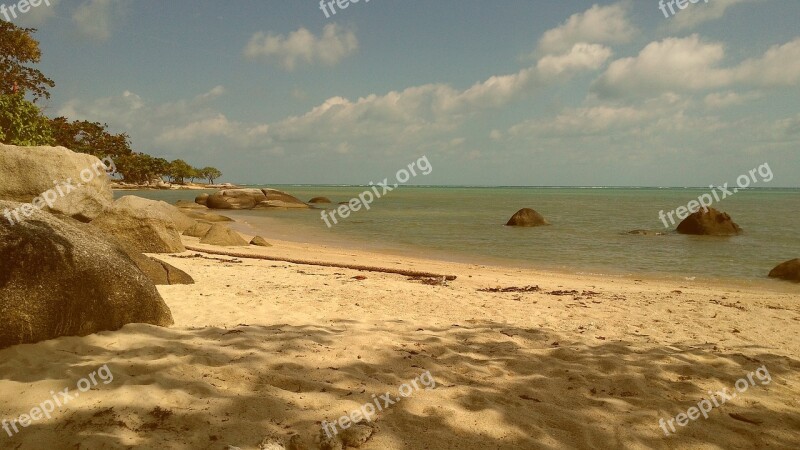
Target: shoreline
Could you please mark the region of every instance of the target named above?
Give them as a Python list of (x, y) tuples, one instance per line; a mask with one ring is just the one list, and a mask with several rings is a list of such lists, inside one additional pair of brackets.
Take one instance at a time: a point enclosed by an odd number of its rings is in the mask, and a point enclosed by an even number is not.
[[(698, 277), (694, 279), (687, 279), (684, 275), (677, 273), (634, 273), (618, 271), (597, 272), (580, 269), (566, 269), (560, 270), (553, 268), (539, 267), (532, 263), (517, 260), (449, 253), (439, 250), (426, 255), (422, 248), (409, 248), (398, 251), (380, 251), (349, 237), (337, 239), (337, 243), (330, 240), (319, 240), (312, 236), (291, 236), (288, 240), (284, 237), (277, 239), (273, 238), (270, 230), (248, 222), (246, 217), (236, 217), (247, 215), (247, 211), (237, 211), (232, 214), (228, 213), (235, 222), (228, 223), (232, 228), (244, 235), (249, 239), (256, 235), (262, 236), (271, 243), (276, 242), (288, 247), (301, 246), (316, 254), (331, 252), (341, 254), (354, 251), (361, 258), (374, 259), (378, 257), (397, 258), (407, 261), (416, 266), (425, 267), (425, 263), (457, 264), (461, 266), (477, 266), (508, 270), (521, 270), (561, 277), (590, 277), (616, 279), (631, 282), (644, 282), (712, 286), (722, 289), (738, 289), (765, 290), (778, 293), (800, 293), (800, 284), (768, 278), (750, 279), (723, 277)], [(272, 221), (281, 222), (280, 218), (269, 217)], [(225, 213), (224, 209), (216, 213)]]

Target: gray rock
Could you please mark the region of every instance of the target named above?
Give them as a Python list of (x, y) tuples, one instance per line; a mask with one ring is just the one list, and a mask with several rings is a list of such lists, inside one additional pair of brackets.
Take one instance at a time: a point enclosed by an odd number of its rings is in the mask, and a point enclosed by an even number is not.
[(237, 210), (259, 208), (281, 207), (288, 208), (310, 208), (307, 204), (285, 192), (273, 189), (254, 189), (227, 189), (218, 191), (203, 199), (199, 197), (195, 200), (199, 204), (203, 204), (212, 209), (226, 209)]
[(250, 245), (265, 247), (272, 247), (272, 245), (267, 242), (263, 237), (259, 236), (255, 236), (250, 242)]
[(185, 218), (191, 222), (183, 222), (179, 227), (175, 221), (185, 216), (173, 206), (166, 203), (149, 200), (133, 196), (124, 196), (119, 199), (108, 209), (91, 223), (97, 227), (113, 235), (125, 246), (133, 251), (148, 253), (179, 253), (185, 250), (180, 238), (180, 228), (186, 229), (194, 223), (193, 219)]
[(236, 232), (224, 225), (218, 224), (214, 224), (205, 236), (200, 241), (201, 244), (206, 244), (220, 246), (249, 246), (248, 242), (245, 240)]
[(201, 238), (205, 237), (210, 230), (213, 224), (206, 222), (198, 221), (195, 225), (188, 229), (183, 232), (183, 235), (188, 236), (194, 237)]
[[(91, 221), (113, 202), (113, 195), (109, 178), (106, 173), (106, 164), (113, 168), (113, 163), (110, 159), (104, 163), (94, 156), (74, 152), (63, 147), (23, 147), (0, 144), (0, 199), (28, 203), (48, 192), (47, 196), (53, 199), (52, 206), (48, 206), (43, 202), (38, 203), (46, 210), (75, 218), (84, 222)], [(71, 189), (64, 186), (70, 181)]]
[[(49, 213), (35, 211), (28, 220), (11, 225), (7, 220), (0, 220), (0, 259), (3, 263), (0, 279), (0, 348), (18, 344), (37, 342), (62, 336), (83, 336), (101, 331), (116, 330), (129, 323), (144, 323), (162, 326), (173, 325), (171, 312), (152, 283), (135, 264), (122, 248), (99, 234), (88, 232)], [(19, 203), (0, 201), (0, 209), (18, 207)]]

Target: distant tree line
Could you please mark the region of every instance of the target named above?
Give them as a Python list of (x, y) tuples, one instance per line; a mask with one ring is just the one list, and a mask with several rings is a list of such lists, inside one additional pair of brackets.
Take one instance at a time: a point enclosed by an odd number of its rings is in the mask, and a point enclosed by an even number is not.
[[(39, 99), (50, 97), (48, 89), (55, 86), (54, 82), (46, 77), (38, 70), (26, 65), (40, 62), (41, 54), (38, 42), (31, 35), (37, 30), (29, 28), (20, 28), (9, 22), (0, 20), (0, 142), (13, 145), (28, 146), (51, 145), (64, 146), (76, 152), (91, 154), (99, 158), (112, 157), (119, 173), (126, 182), (140, 183), (167, 177), (171, 182), (182, 184), (187, 180), (204, 179), (212, 183), (223, 174), (215, 167), (194, 168), (182, 159), (170, 161), (132, 150), (130, 137), (125, 133), (113, 134), (108, 131), (108, 124), (84, 121), (69, 121), (66, 117), (47, 118), (36, 104)], [(27, 101), (26, 94), (33, 100)]]

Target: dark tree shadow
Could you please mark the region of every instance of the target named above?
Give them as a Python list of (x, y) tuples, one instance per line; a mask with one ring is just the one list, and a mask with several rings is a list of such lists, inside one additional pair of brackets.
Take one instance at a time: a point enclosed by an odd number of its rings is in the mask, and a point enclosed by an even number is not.
[[(373, 348), (352, 348), (351, 323), (337, 322), (328, 326), (240, 326), (234, 329), (209, 328), (184, 330), (130, 324), (119, 333), (141, 334), (128, 345), (117, 343), (118, 333), (102, 333), (95, 339), (64, 338), (34, 345), (46, 361), (19, 363), (33, 346), (19, 346), (0, 351), (0, 384), (34, 386), (41, 381), (41, 365), (63, 376), (49, 381), (66, 388), (107, 361), (115, 381), (89, 390), (75, 408), (68, 408), (50, 421), (35, 423), (12, 438), (0, 434), (0, 448), (34, 449), (46, 442), (51, 449), (104, 449), (129, 448), (224, 449), (228, 445), (254, 449), (264, 436), (287, 437), (295, 433), (310, 441), (320, 430), (319, 420), (331, 421), (384, 392), (396, 393), (399, 386), (429, 369), (438, 384), (434, 390), (419, 390), (381, 413), (376, 434), (361, 448), (498, 449), (639, 448), (797, 448), (800, 443), (800, 410), (797, 405), (799, 361), (746, 347), (724, 352), (709, 346), (656, 346), (620, 341), (588, 346), (548, 331), (523, 328), (488, 321), (436, 329), (372, 327), (370, 335), (393, 338), (390, 344), (375, 343)], [(765, 365), (773, 381), (763, 386), (759, 381), (733, 400), (666, 437), (657, 420), (671, 418), (708, 397), (709, 389), (734, 391), (734, 382)], [(0, 397), (0, 414), (7, 418), (29, 411), (34, 405), (20, 401), (15, 393), (4, 389)], [(127, 399), (125, 404), (114, 401), (116, 396)]]

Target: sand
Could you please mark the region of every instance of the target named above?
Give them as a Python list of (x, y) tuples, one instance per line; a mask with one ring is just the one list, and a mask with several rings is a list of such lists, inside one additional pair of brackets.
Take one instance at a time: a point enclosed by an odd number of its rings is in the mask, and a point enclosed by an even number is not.
[[(262, 260), (186, 253), (178, 256), (153, 255), (189, 273), (197, 281), (195, 285), (158, 287), (176, 319), (171, 329), (134, 324), (117, 331), (18, 346), (0, 351), (0, 418), (12, 419), (50, 398), (50, 391), (77, 390), (77, 381), (107, 364), (114, 381), (98, 383), (46, 419), (35, 422), (12, 437), (0, 430), (0, 448), (39, 449), (151, 448), (156, 449), (256, 449), (265, 437), (287, 441), (294, 434), (293, 448), (314, 448), (324, 421), (333, 421), (388, 391), (395, 398), (399, 388), (429, 370), (436, 388), (417, 390), (379, 413), (372, 437), (361, 449), (423, 449), (698, 448), (702, 449), (795, 448), (800, 444), (800, 336), (800, 286), (777, 282), (766, 286), (731, 286), (550, 273), (391, 256), (314, 245), (270, 240), (272, 248), (231, 249), (283, 258), (425, 271), (458, 277), (452, 282), (428, 284), (401, 275)], [(709, 390), (735, 392), (735, 382), (752, 374), (747, 390), (682, 427), (667, 436), (659, 425), (710, 397)], [(518, 292), (487, 292), (480, 289), (531, 286)], [(187, 245), (198, 246), (197, 239), (186, 238)]]

